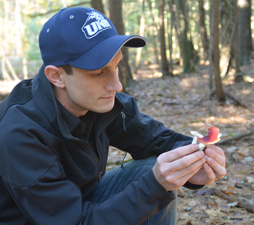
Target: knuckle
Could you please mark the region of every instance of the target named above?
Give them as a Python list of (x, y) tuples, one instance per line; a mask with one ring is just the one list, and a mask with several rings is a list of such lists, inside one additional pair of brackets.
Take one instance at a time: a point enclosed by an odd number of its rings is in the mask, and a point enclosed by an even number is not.
[(160, 170), (160, 174), (162, 177), (166, 177), (167, 175), (167, 171), (163, 169)]
[(171, 176), (167, 176), (166, 179), (167, 183), (170, 184), (174, 184), (175, 183), (173, 177)]
[(183, 158), (181, 163), (182, 163), (183, 168), (184, 167), (187, 167), (190, 163), (188, 162), (190, 161), (185, 158)]
[(175, 186), (179, 187), (183, 185), (181, 181), (181, 179), (180, 181), (179, 179), (175, 181)]
[(165, 154), (162, 154), (157, 157), (157, 161), (158, 165), (162, 165), (163, 163), (163, 155)]
[(166, 176), (166, 182), (172, 186), (176, 187), (177, 188), (183, 185), (182, 181), (180, 179), (176, 179), (172, 176), (168, 176), (167, 178)]
[(175, 148), (175, 153), (177, 157), (177, 158), (181, 158), (185, 156), (184, 150), (185, 146), (181, 147), (180, 147), (176, 149)]
[(172, 169), (170, 168), (164, 168), (166, 167), (160, 169), (162, 170), (160, 172), (163, 177), (167, 177), (168, 176), (172, 173)]

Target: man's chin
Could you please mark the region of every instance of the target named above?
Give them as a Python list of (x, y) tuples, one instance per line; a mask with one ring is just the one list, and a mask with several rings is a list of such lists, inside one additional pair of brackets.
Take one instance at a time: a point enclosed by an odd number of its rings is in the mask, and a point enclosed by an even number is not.
[(97, 113), (105, 113), (109, 112), (113, 109), (114, 105), (112, 104), (113, 105), (109, 106), (103, 108), (97, 109)]

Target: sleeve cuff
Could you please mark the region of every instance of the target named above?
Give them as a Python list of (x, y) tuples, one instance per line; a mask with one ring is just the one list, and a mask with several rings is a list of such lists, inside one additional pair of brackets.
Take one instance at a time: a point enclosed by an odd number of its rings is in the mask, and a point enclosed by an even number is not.
[(160, 201), (164, 202), (165, 206), (175, 199), (175, 195), (173, 191), (168, 192), (157, 180), (154, 175), (152, 169), (146, 172), (148, 173), (145, 174), (145, 178), (146, 176), (148, 181), (149, 179), (149, 185), (151, 189), (153, 192), (154, 196), (157, 196), (158, 199), (160, 199)]
[(193, 184), (189, 182), (186, 182), (183, 186), (186, 188), (194, 190), (199, 189), (205, 186), (203, 185), (199, 185)]

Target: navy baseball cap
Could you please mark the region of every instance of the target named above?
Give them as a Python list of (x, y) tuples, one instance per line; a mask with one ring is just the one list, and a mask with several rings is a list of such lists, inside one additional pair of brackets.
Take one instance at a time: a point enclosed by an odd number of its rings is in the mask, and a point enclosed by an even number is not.
[(142, 47), (146, 45), (146, 41), (143, 37), (136, 35), (127, 36), (118, 34), (113, 24), (106, 16), (91, 8), (81, 7), (74, 7), (72, 8), (64, 8), (59, 11), (44, 24), (39, 36), (39, 44), (42, 58), (45, 65), (53, 65), (58, 67), (69, 64), (71, 66), (87, 70), (96, 70), (102, 68), (110, 62), (122, 46), (133, 47)]

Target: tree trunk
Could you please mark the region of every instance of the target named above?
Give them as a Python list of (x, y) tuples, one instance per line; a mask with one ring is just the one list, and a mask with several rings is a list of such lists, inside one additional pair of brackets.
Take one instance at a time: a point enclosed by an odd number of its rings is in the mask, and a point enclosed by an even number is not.
[[(239, 21), (239, 7), (237, 3), (239, 1), (235, 1), (234, 7), (235, 11), (236, 13), (237, 11), (237, 17), (235, 19), (235, 33), (234, 46), (233, 50), (234, 52), (235, 73), (238, 74), (241, 70), (240, 71), (239, 60), (238, 43), (238, 37), (237, 33), (238, 35), (239, 23), (238, 25)], [(237, 77), (239, 76), (235, 76), (235, 81), (243, 81), (243, 77), (242, 75), (241, 75), (238, 80)]]
[(239, 17), (238, 36), (238, 46), (239, 58), (239, 62), (240, 66), (249, 64), (250, 62), (252, 46), (251, 31), (250, 25), (251, 17), (251, 0), (241, 0), (243, 1), (239, 1), (240, 12)]
[(229, 65), (231, 62), (232, 51), (232, 47), (235, 35), (234, 33), (235, 31), (235, 25), (234, 20), (236, 16), (234, 9), (234, 4), (235, 0), (229, 0), (225, 1), (221, 1), (220, 8), (220, 19), (221, 23), (220, 40), (221, 47), (220, 50), (220, 62), (221, 74), (224, 74), (223, 75), (228, 73)]
[(200, 31), (202, 42), (204, 56), (207, 57), (209, 49), (209, 44), (208, 40), (206, 27), (205, 22), (205, 15), (203, 3), (203, 0), (199, 0), (199, 17), (200, 27)]
[(189, 30), (188, 16), (187, 9), (187, 4), (186, 0), (176, 0), (175, 2), (177, 10), (176, 15), (176, 21), (178, 21), (176, 25), (177, 26), (176, 30), (178, 30), (178, 37), (181, 54), (181, 55), (183, 62), (183, 71), (184, 73), (192, 71), (194, 67), (194, 59), (195, 57), (193, 45), (192, 41), (190, 37)]
[[(120, 35), (124, 35), (125, 34), (125, 30), (123, 21), (122, 12), (122, 0), (109, 0), (108, 3), (109, 3), (109, 7), (110, 19), (113, 23), (115, 26), (117, 30)], [(122, 50), (123, 58), (121, 67), (119, 67), (119, 76), (121, 81), (123, 85), (123, 91), (125, 91), (125, 88), (130, 85), (134, 81), (132, 77), (131, 69), (128, 61), (129, 57), (128, 56), (128, 49), (127, 47), (123, 47)]]
[[(224, 70), (225, 71), (226, 69), (225, 75), (227, 75), (228, 74), (231, 67), (234, 67), (235, 69), (235, 73), (239, 73), (240, 71), (238, 59), (238, 34), (238, 25), (239, 9), (237, 6), (237, 1), (234, 0), (232, 3), (233, 5), (233, 10), (232, 14), (235, 16), (232, 19), (232, 21), (230, 21), (233, 26), (232, 28), (230, 37), (229, 42), (229, 51), (225, 58), (225, 62), (226, 64)], [(224, 74), (224, 72), (221, 73)], [(232, 22), (233, 20), (233, 24)]]
[[(145, 11), (144, 7), (145, 9), (144, 5), (145, 1), (143, 0), (142, 1), (142, 14), (140, 20), (140, 33), (139, 31), (140, 36), (144, 36), (145, 26)], [(138, 70), (140, 65), (142, 50), (144, 48), (137, 48), (136, 60), (135, 65), (135, 72), (136, 74)]]
[(159, 18), (160, 30), (159, 28), (160, 45), (161, 63), (161, 71), (164, 77), (165, 76), (172, 75), (171, 73), (170, 75), (168, 63), (166, 55), (166, 49), (165, 36), (165, 32), (164, 15), (164, 7), (165, 3), (164, 0), (159, 0)]
[(214, 56), (213, 39), (214, 34), (212, 33), (214, 32), (213, 29), (213, 0), (211, 0), (210, 3), (210, 31), (209, 48), (209, 85), (210, 95), (213, 91), (213, 84), (214, 78), (213, 80), (214, 70), (214, 64), (213, 60)]
[(220, 68), (219, 63), (220, 59), (219, 44), (219, 33), (220, 35), (219, 28), (219, 12), (220, 0), (213, 0), (213, 44), (214, 52), (213, 56), (214, 68), (214, 76), (215, 80), (216, 94), (219, 102), (225, 102), (225, 95), (223, 90), (221, 78), (220, 73)]
[(102, 0), (91, 0), (91, 4), (92, 8), (97, 9), (95, 10), (102, 12), (100, 13), (106, 14), (104, 13), (104, 9), (103, 5)]
[(153, 8), (152, 5), (151, 0), (147, 0), (149, 6), (150, 12), (151, 17), (153, 22), (152, 24), (153, 28), (152, 31), (153, 29), (153, 37), (152, 35), (153, 41), (153, 47), (155, 58), (156, 65), (157, 64), (159, 64), (159, 60), (157, 46), (157, 29), (158, 31), (157, 26), (157, 22), (156, 24), (153, 12)]
[(169, 39), (169, 49), (170, 53), (169, 58), (170, 56), (169, 60), (170, 62), (169, 67), (170, 65), (170, 70), (173, 76), (173, 69), (174, 71), (173, 62), (173, 30), (175, 18), (175, 13), (173, 11), (172, 1), (170, 0), (168, 0), (168, 4), (170, 11), (171, 15), (171, 19), (169, 23), (170, 30)]

